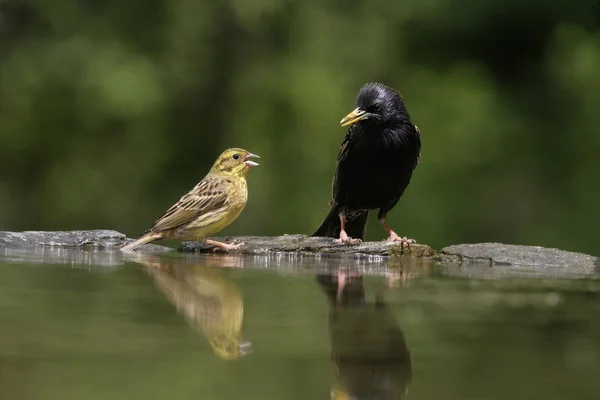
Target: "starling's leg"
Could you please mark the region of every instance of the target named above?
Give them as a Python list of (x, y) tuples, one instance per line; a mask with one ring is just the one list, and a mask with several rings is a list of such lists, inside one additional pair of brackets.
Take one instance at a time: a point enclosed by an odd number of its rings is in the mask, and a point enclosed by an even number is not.
[(345, 231), (345, 227), (346, 217), (344, 213), (340, 213), (340, 226), (341, 228), (340, 232), (340, 236), (338, 239), (334, 239), (333, 242), (335, 244), (349, 243), (354, 244), (363, 242), (361, 241), (363, 240), (357, 238), (357, 239), (349, 237)]
[(205, 243), (215, 246), (218, 246), (213, 249), (213, 251), (216, 251), (217, 247), (227, 250), (234, 250), (245, 244), (243, 242), (234, 244), (235, 243), (224, 243), (208, 239), (207, 240), (206, 238)]
[(417, 242), (413, 239), (410, 239), (406, 237), (399, 237), (386, 223), (386, 218), (385, 214), (383, 215), (382, 216), (380, 211), (379, 220), (379, 221), (382, 226), (388, 233), (390, 235), (387, 241), (396, 242), (400, 242), (407, 245), (410, 244), (414, 244)]

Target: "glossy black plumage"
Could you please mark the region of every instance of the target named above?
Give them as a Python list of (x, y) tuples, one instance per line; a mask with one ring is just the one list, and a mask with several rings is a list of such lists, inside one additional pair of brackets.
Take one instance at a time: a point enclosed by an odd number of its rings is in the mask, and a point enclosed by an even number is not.
[[(410, 182), (413, 171), (420, 159), (421, 143), (419, 130), (411, 121), (401, 96), (397, 91), (379, 83), (369, 83), (360, 89), (356, 102), (356, 109), (341, 121), (352, 123), (339, 151), (337, 165), (333, 181), (333, 198), (330, 212), (312, 236), (340, 237), (339, 241), (352, 241), (352, 238), (364, 240), (368, 211), (379, 208), (378, 217), (381, 224), (390, 234), (390, 240), (407, 240), (398, 237), (385, 223), (386, 215), (396, 204)], [(345, 222), (345, 233), (348, 237), (342, 235), (341, 222)]]

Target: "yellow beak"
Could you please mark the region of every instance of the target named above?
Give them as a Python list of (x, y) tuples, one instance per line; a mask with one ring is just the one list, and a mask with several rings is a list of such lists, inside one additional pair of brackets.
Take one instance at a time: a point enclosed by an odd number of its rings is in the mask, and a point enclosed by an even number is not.
[(340, 122), (341, 126), (345, 126), (350, 125), (356, 122), (361, 120), (368, 119), (370, 114), (363, 110), (357, 107), (357, 108), (343, 118)]

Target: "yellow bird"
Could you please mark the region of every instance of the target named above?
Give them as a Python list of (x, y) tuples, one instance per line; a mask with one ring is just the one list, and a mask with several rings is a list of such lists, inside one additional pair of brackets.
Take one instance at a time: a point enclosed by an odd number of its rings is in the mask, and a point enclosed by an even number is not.
[(240, 214), (246, 205), (248, 196), (246, 177), (251, 168), (260, 165), (248, 159), (261, 157), (239, 148), (231, 148), (226, 150), (221, 154), (205, 177), (195, 187), (172, 206), (139, 238), (133, 242), (122, 247), (121, 251), (130, 251), (142, 245), (161, 239), (174, 239), (203, 241), (209, 244), (220, 247), (226, 250), (233, 250), (244, 244), (223, 243), (205, 238), (215, 234), (233, 222)]

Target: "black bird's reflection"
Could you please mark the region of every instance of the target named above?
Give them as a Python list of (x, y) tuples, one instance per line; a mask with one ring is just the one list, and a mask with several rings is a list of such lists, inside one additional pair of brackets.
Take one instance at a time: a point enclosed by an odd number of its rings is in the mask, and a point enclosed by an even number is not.
[(342, 400), (401, 399), (406, 394), (412, 375), (412, 361), (402, 330), (380, 294), (373, 303), (366, 302), (362, 276), (349, 277), (342, 273), (337, 274), (318, 274), (317, 279), (326, 295), (329, 309), (329, 327), (333, 368), (339, 385), (331, 390), (331, 399)]
[(222, 359), (236, 359), (250, 351), (251, 343), (242, 341), (243, 305), (243, 299), (237, 287), (233, 281), (221, 275), (217, 269), (197, 264), (175, 264), (173, 260), (149, 257), (144, 260), (136, 260), (148, 268), (149, 273), (160, 290), (168, 299), (185, 317), (191, 327), (195, 330), (203, 333), (209, 342), (215, 354)]

